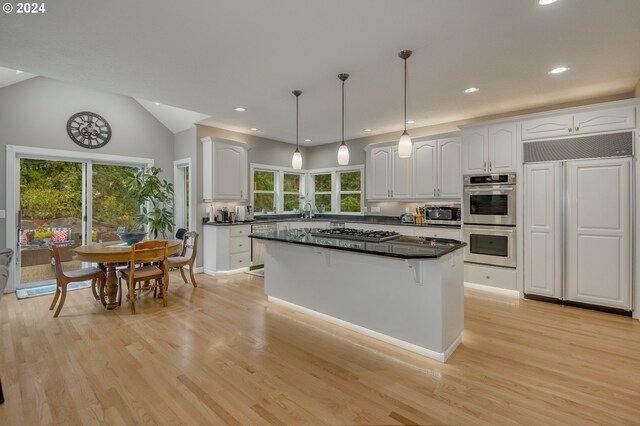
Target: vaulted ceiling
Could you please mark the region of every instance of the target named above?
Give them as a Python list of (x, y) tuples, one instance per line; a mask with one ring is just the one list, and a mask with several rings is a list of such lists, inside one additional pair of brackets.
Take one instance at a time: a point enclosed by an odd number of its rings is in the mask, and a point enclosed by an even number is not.
[[(0, 14), (0, 66), (2, 66), (202, 113), (210, 125), (295, 143), (295, 100), (290, 90), (300, 89), (300, 138), (311, 139), (310, 145), (333, 142), (340, 139), (340, 83), (336, 74), (348, 71), (346, 139), (402, 129), (403, 64), (396, 54), (404, 48), (415, 51), (409, 62), (408, 118), (415, 121), (414, 127), (562, 102), (631, 91), (640, 77), (640, 24), (640, 0), (560, 0), (548, 6), (540, 6), (537, 0), (315, 0), (195, 0), (178, 2), (165, 0), (56, 0), (40, 15)], [(551, 76), (547, 71), (561, 65), (571, 67), (566, 73)], [(464, 94), (465, 87), (480, 87), (477, 93)], [(233, 111), (241, 105), (246, 112)]]

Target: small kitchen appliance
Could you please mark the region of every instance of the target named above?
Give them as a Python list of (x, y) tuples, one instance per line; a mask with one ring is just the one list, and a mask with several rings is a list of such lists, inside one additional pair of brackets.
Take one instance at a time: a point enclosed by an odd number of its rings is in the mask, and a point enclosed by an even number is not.
[(235, 207), (235, 217), (236, 221), (240, 222), (244, 222), (245, 220), (246, 214), (246, 210), (245, 206), (241, 205)]
[(444, 204), (440, 203), (429, 203), (424, 205), (424, 209), (422, 209), (424, 213), (424, 223), (434, 225), (442, 225), (456, 227), (461, 227), (461, 207), (460, 203), (448, 203)]
[(244, 221), (254, 221), (254, 209), (252, 205), (247, 205), (243, 207), (245, 207), (245, 210)]
[(401, 222), (404, 223), (415, 224), (416, 222), (416, 217), (414, 214), (410, 213), (405, 213), (401, 215)]
[(216, 213), (215, 217), (215, 221), (221, 223), (226, 223), (230, 222), (230, 216), (227, 208), (223, 206), (223, 208), (217, 210)]

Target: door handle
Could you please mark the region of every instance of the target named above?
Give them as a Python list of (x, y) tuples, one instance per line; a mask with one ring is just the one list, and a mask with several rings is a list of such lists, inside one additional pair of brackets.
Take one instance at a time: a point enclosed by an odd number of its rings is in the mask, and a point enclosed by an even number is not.
[(577, 126), (576, 128), (575, 126), (575, 131), (578, 132), (579, 130), (579, 126)]
[(569, 127), (568, 129), (568, 133), (569, 131), (571, 133), (573, 130), (573, 128)]
[(492, 169), (492, 163), (493, 162), (489, 161), (489, 171), (493, 170)]
[(487, 161), (483, 162), (483, 171), (487, 171), (486, 164), (487, 166), (486, 162)]

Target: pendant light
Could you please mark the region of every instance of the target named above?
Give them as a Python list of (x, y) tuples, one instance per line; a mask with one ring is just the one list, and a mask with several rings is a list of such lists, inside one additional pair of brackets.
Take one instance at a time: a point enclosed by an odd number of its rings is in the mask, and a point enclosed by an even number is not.
[(303, 92), (299, 90), (295, 90), (292, 92), (296, 97), (296, 149), (293, 155), (292, 160), (292, 168), (298, 170), (302, 169), (302, 157), (300, 152), (298, 143), (299, 135), (299, 114), (298, 109), (299, 111), (298, 105), (299, 97)]
[(407, 106), (407, 59), (411, 56), (412, 52), (411, 50), (404, 50), (398, 53), (400, 58), (404, 60), (404, 131), (401, 136), (399, 140), (398, 147), (398, 156), (401, 158), (407, 158), (411, 157), (412, 151), (412, 142), (406, 128), (407, 116), (406, 112)]
[(337, 76), (342, 82), (342, 142), (339, 147), (338, 154), (338, 165), (348, 165), (349, 161), (349, 151), (347, 146), (344, 140), (344, 127), (345, 107), (344, 84), (345, 80), (349, 78), (349, 73), (342, 73)]

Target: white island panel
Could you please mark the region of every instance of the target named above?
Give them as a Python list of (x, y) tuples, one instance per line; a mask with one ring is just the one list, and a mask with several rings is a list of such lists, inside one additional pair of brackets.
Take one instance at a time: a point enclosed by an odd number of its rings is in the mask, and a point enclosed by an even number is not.
[(266, 246), (265, 255), (265, 292), (274, 303), (284, 301), (286, 305), (354, 330), (444, 362), (459, 344), (464, 321), (463, 250), (458, 250), (437, 258), (409, 260), (273, 241), (263, 240)]

